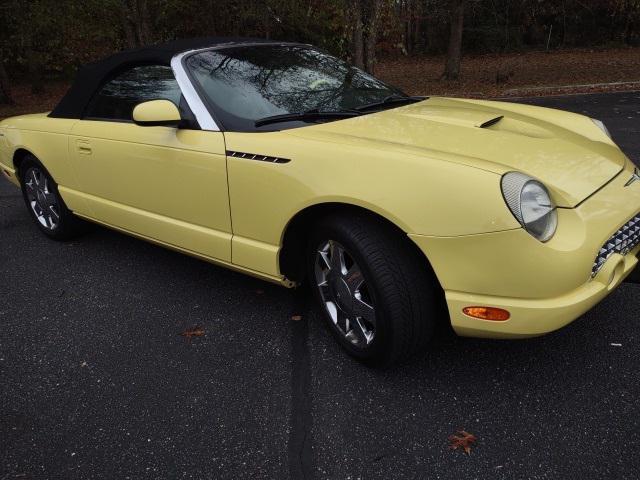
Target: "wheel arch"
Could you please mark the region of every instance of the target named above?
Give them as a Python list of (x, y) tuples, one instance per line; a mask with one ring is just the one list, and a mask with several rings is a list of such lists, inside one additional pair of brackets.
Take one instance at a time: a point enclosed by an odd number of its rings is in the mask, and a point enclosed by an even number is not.
[(13, 154), (13, 164), (15, 168), (16, 172), (16, 178), (20, 179), (21, 177), (20, 166), (24, 160), (26, 158), (30, 156), (37, 159), (37, 157), (30, 151), (23, 147), (18, 147)]
[(354, 214), (367, 215), (388, 228), (396, 232), (400, 240), (409, 248), (431, 273), (439, 288), (441, 288), (439, 281), (426, 254), (408, 237), (407, 232), (396, 220), (392, 220), (382, 214), (365, 207), (350, 203), (336, 202), (327, 202), (310, 205), (299, 211), (292, 217), (286, 226), (282, 238), (278, 262), (280, 271), (286, 278), (295, 282), (300, 282), (304, 281), (306, 274), (304, 254), (307, 247), (308, 235), (314, 225), (327, 216), (352, 212)]

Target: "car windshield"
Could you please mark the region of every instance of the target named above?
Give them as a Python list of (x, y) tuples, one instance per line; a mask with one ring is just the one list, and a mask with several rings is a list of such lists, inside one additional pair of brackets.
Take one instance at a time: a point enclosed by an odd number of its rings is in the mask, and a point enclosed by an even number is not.
[(399, 90), (350, 65), (339, 59), (311, 47), (295, 45), (260, 45), (228, 48), (198, 52), (187, 57), (185, 63), (195, 82), (225, 129), (233, 131), (250, 131), (289, 128), (305, 125), (309, 121), (325, 121), (335, 118), (330, 115), (308, 115), (303, 118), (285, 119), (275, 125), (271, 121), (263, 127), (259, 120), (278, 115), (327, 112), (346, 112), (391, 98), (405, 95)]

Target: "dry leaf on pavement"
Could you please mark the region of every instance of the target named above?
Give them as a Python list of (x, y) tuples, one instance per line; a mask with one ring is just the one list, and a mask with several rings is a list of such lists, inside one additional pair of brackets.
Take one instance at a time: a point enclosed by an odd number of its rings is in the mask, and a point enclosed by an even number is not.
[(475, 442), (477, 438), (473, 435), (463, 430), (459, 430), (456, 434), (449, 436), (448, 438), (450, 442), (449, 448), (455, 450), (461, 447), (468, 456), (471, 451), (471, 444)]
[(181, 333), (180, 335), (185, 337), (189, 339), (189, 340), (193, 337), (199, 337), (204, 335), (205, 333), (204, 329), (200, 326), (197, 326), (190, 329), (188, 329)]

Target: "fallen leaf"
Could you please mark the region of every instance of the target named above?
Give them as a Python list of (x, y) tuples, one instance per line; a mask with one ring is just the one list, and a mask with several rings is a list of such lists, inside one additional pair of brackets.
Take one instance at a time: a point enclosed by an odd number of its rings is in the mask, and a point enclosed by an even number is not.
[(300, 315), (293, 315), (291, 318), (291, 320), (295, 321), (299, 321), (302, 320), (302, 316)]
[(204, 335), (205, 333), (204, 329), (200, 326), (197, 326), (190, 329), (188, 329), (181, 333), (180, 335), (185, 337), (191, 340), (192, 337), (199, 337)]
[(449, 436), (448, 439), (450, 442), (449, 448), (453, 450), (460, 448), (462, 448), (467, 455), (469, 455), (471, 451), (471, 444), (475, 442), (477, 438), (473, 435), (463, 430), (459, 430), (456, 434)]

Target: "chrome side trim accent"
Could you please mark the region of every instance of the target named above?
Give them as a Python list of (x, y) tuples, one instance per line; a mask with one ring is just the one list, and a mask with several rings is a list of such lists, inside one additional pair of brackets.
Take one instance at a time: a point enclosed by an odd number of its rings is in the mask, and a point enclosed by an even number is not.
[(186, 72), (182, 63), (183, 57), (193, 51), (188, 51), (175, 55), (171, 61), (171, 67), (174, 73), (177, 82), (186, 101), (196, 118), (202, 130), (211, 131), (220, 131), (219, 127), (213, 118), (195, 89), (192, 84)]
[(254, 154), (250, 153), (227, 150), (226, 152), (227, 156), (235, 158), (241, 158), (243, 159), (261, 161), (271, 163), (276, 163), (280, 164), (285, 163), (289, 163), (291, 160), (287, 158), (268, 156), (260, 154)]

